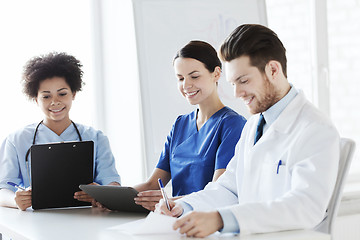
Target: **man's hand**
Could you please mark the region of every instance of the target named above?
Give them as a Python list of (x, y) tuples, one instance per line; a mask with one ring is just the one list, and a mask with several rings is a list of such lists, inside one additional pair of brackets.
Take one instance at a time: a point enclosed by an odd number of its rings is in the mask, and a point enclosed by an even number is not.
[(182, 204), (177, 203), (174, 201), (169, 199), (168, 204), (169, 202), (170, 210), (168, 210), (167, 206), (164, 200), (162, 198), (159, 202), (155, 207), (156, 207), (155, 212), (170, 216), (174, 217), (178, 217), (182, 215), (183, 211), (184, 211), (182, 206), (180, 205)]
[(181, 234), (185, 234), (189, 237), (198, 237), (202, 238), (207, 236), (223, 228), (223, 222), (221, 216), (218, 211), (206, 212), (199, 212), (193, 211), (178, 219), (173, 226), (174, 230), (179, 229)]

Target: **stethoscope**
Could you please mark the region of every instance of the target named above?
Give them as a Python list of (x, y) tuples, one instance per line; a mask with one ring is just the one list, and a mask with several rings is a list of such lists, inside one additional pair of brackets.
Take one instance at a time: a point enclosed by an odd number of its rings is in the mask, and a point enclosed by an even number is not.
[[(31, 151), (31, 146), (27, 151), (25, 156), (25, 160), (28, 176), (30, 183), (31, 186), (31, 182), (29, 168), (29, 163), (28, 158)], [(43, 123), (43, 119), (42, 121), (40, 121), (36, 127), (35, 132), (33, 138), (32, 146), (33, 145), (34, 145), (36, 141), (36, 138), (39, 126)], [(80, 141), (82, 141), (82, 138), (80, 133), (76, 125), (72, 120), (71, 122), (73, 125), (78, 135)]]

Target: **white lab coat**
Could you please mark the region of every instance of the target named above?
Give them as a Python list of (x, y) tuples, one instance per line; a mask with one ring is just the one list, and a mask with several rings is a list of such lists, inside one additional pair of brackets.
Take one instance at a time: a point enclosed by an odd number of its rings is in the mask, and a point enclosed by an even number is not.
[[(304, 94), (300, 91), (297, 95), (288, 105), (254, 146), (254, 137), (259, 114), (252, 116), (246, 124), (236, 148), (234, 157), (230, 162), (224, 174), (215, 182), (209, 183), (202, 191), (186, 196), (182, 200), (189, 204), (196, 210), (202, 211), (229, 208), (234, 215), (239, 225), (241, 234), (257, 233), (297, 229), (313, 228), (323, 220), (336, 182), (340, 151), (339, 134), (329, 119), (304, 98)], [(282, 165), (278, 167), (279, 160), (283, 161)]]

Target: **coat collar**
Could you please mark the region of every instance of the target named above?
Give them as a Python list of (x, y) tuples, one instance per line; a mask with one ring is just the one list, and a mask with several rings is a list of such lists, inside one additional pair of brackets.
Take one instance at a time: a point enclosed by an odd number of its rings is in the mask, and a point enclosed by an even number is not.
[(296, 119), (297, 119), (304, 105), (308, 102), (306, 99), (304, 94), (302, 90), (299, 90), (299, 92), (296, 97), (292, 100), (279, 116), (275, 121), (275, 122), (270, 126), (269, 131), (271, 127), (275, 131), (286, 134), (292, 129), (293, 129), (293, 125), (296, 123)]

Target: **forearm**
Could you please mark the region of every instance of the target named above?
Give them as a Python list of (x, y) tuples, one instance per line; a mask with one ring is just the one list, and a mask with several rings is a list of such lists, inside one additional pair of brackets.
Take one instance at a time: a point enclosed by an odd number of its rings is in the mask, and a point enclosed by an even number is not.
[(171, 197), (171, 200), (175, 201), (176, 200), (180, 199), (186, 196), (187, 195), (185, 195), (181, 196)]
[(117, 182), (112, 182), (107, 185), (111, 185), (120, 186), (121, 184)]
[(150, 190), (159, 190), (158, 179), (161, 178), (164, 185), (165, 186), (169, 181), (171, 177), (170, 173), (158, 168), (156, 168), (148, 180), (145, 182), (134, 186), (135, 189), (140, 192)]
[(8, 189), (0, 189), (0, 206), (5, 207), (18, 208), (15, 201), (15, 193), (12, 191)]
[(158, 186), (154, 187), (155, 186), (152, 186), (151, 182), (147, 182), (149, 181), (139, 184), (135, 185), (134, 188), (139, 192), (150, 190), (158, 190), (159, 188)]
[(233, 205), (238, 203), (238, 199), (236, 193), (221, 185), (217, 182), (211, 182), (206, 186), (204, 190), (192, 193), (183, 197), (181, 200), (189, 204), (197, 211), (208, 211), (217, 208)]

